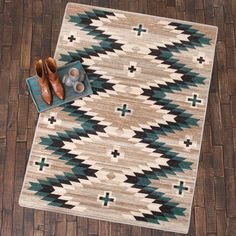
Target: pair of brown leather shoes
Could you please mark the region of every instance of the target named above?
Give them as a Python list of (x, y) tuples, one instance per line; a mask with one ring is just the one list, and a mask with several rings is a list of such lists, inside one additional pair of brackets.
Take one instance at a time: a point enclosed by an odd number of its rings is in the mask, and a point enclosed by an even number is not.
[(43, 61), (42, 59), (39, 59), (35, 61), (35, 69), (39, 84), (40, 85), (41, 93), (43, 100), (49, 105), (51, 104), (52, 100), (52, 94), (50, 89), (50, 85), (58, 98), (62, 100), (64, 99), (64, 89), (59, 78), (59, 76), (57, 72), (57, 68), (56, 61), (51, 57), (49, 57)]

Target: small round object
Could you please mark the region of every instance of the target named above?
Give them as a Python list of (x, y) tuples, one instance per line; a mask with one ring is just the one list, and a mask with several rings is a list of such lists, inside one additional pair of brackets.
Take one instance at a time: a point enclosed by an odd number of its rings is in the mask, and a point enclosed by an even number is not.
[(73, 86), (74, 90), (78, 93), (82, 93), (85, 89), (85, 87), (83, 83), (78, 81), (79, 82), (75, 82)]
[(68, 75), (67, 73), (66, 76), (65, 74), (62, 81), (66, 86), (70, 87), (73, 86), (73, 82)]
[(73, 67), (70, 69), (69, 68), (68, 74), (71, 80), (75, 82), (76, 81), (78, 81), (80, 76), (80, 72), (77, 68)]

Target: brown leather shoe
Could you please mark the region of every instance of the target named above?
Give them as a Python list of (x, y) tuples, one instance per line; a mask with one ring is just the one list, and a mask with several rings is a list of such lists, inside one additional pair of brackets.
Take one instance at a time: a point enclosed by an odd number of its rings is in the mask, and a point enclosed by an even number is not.
[(54, 91), (57, 97), (62, 100), (64, 99), (64, 89), (61, 82), (59, 78), (59, 76), (57, 72), (57, 67), (55, 59), (51, 58), (53, 57), (47, 57), (49, 58), (45, 59), (45, 63), (49, 80)]
[(40, 87), (41, 91), (41, 95), (44, 101), (49, 105), (51, 104), (52, 98), (51, 92), (49, 86), (49, 82), (45, 75), (44, 71), (43, 62), (41, 59), (35, 61), (35, 69), (37, 77)]

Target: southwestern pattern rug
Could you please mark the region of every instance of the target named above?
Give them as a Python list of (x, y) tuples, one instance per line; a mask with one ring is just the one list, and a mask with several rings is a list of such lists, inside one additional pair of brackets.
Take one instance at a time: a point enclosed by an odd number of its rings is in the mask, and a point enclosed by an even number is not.
[(215, 48), (217, 31), (216, 27), (200, 24), (91, 6), (69, 3), (66, 9), (56, 50), (55, 57), (60, 65), (78, 60), (82, 63), (89, 77), (94, 94), (40, 114), (20, 199), (21, 206), (40, 209), (151, 228), (184, 233), (188, 231), (202, 136)]

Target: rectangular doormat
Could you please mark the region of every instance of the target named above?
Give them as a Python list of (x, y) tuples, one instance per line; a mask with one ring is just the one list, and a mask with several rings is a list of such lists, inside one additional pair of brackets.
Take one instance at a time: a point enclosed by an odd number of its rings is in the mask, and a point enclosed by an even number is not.
[(20, 199), (21, 206), (98, 219), (169, 231), (184, 233), (188, 232), (195, 184), (211, 75), (213, 65), (217, 31), (216, 27), (206, 25), (91, 6), (69, 3), (66, 9), (56, 50), (55, 57), (59, 65), (80, 60), (88, 75), (94, 94), (40, 114)]

